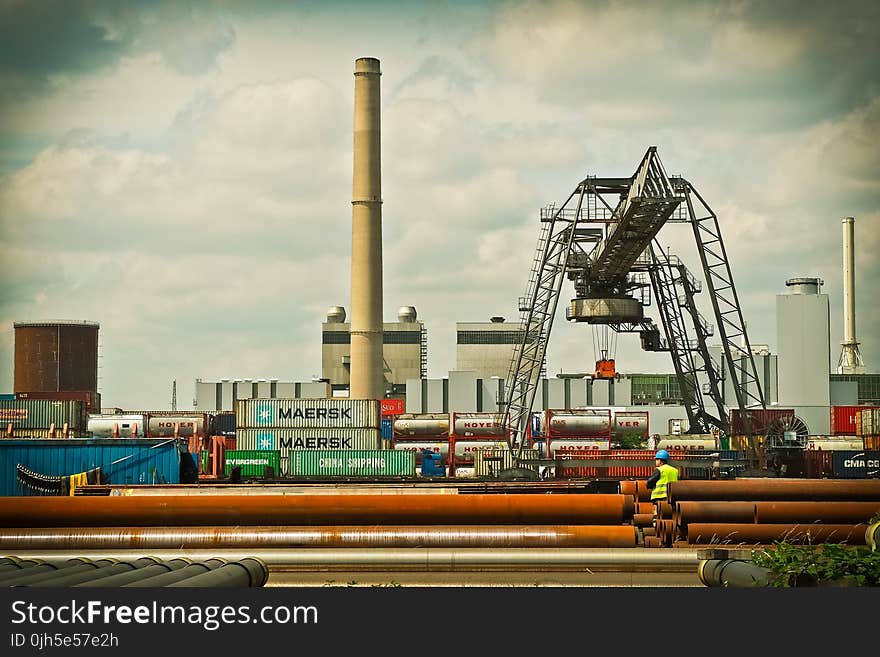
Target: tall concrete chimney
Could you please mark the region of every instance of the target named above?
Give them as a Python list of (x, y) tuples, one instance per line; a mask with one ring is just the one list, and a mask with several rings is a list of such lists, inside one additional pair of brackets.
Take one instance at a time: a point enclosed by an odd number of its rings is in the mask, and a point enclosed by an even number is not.
[(854, 217), (846, 217), (842, 219), (843, 233), (843, 284), (844, 306), (844, 339), (837, 369), (839, 374), (865, 374), (865, 367), (860, 352), (856, 334), (855, 311), (855, 266), (854, 243)]
[(382, 399), (384, 395), (383, 356), (383, 317), (380, 132), (380, 61), (374, 58), (360, 58), (355, 61), (354, 129), (352, 221), (350, 387), (349, 397), (355, 399)]

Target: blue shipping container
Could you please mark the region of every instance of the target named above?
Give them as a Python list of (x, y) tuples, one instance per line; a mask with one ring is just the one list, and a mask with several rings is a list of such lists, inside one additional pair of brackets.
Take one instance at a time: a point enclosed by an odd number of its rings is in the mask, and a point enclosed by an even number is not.
[(43, 494), (20, 481), (18, 474), (19, 465), (36, 474), (48, 477), (63, 477), (88, 471), (97, 467), (101, 467), (101, 482), (115, 484), (139, 484), (180, 483), (181, 452), (188, 452), (185, 442), (163, 439), (0, 439), (0, 496), (15, 496)]
[(875, 478), (880, 477), (880, 451), (834, 451), (832, 458), (832, 471), (835, 478)]
[(383, 440), (393, 440), (393, 417), (384, 417), (381, 421), (381, 435)]

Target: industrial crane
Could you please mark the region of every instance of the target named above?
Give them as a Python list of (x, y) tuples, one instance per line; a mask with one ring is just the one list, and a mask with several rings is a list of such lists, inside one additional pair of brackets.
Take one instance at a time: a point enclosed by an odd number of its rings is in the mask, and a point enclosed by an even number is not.
[[(717, 329), (727, 370), (744, 423), (750, 422), (746, 408), (766, 408), (717, 216), (688, 180), (666, 175), (655, 146), (649, 148), (632, 177), (588, 177), (578, 183), (561, 207), (553, 205), (540, 210), (541, 230), (526, 293), (519, 301), (522, 334), (510, 364), (504, 416), (510, 450), (520, 457), (564, 278), (573, 281), (576, 296), (565, 310), (567, 320), (604, 326), (617, 333), (638, 332), (643, 350), (670, 352), (689, 422), (689, 433), (730, 432), (723, 396), (720, 366), (711, 357), (706, 341)], [(716, 322), (714, 327), (699, 313), (694, 300), (703, 287), (678, 257), (663, 250), (655, 238), (666, 223), (685, 223), (691, 225)], [(658, 309), (663, 331), (643, 312), (651, 303), (652, 295)], [(702, 393), (712, 402), (707, 406)]]

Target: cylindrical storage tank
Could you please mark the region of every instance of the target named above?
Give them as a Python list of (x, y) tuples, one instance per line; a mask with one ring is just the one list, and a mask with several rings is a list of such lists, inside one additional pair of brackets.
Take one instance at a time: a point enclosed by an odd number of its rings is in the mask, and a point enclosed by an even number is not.
[(707, 435), (686, 435), (682, 436), (661, 436), (656, 446), (658, 449), (686, 451), (694, 451), (715, 450), (719, 447), (717, 441), (714, 437)]
[(394, 439), (392, 445), (394, 450), (407, 451), (414, 453), (417, 465), (420, 465), (422, 460), (422, 452), (425, 448), (432, 452), (441, 454), (443, 458), (443, 465), (449, 464), (449, 439), (443, 439), (431, 440), (427, 438), (420, 440), (406, 440)]
[(4, 434), (11, 423), (13, 431), (32, 429), (48, 429), (54, 424), (55, 428), (60, 431), (66, 423), (72, 432), (83, 432), (86, 428), (86, 421), (87, 415), (84, 401), (63, 401), (32, 399), (14, 399), (10, 400), (0, 400), (0, 434)]
[(413, 452), (396, 450), (298, 450), (290, 454), (288, 476), (318, 476), (371, 477), (415, 477), (415, 456)]
[(450, 427), (448, 414), (433, 413), (429, 414), (404, 414), (394, 419), (393, 432), (395, 438), (427, 437), (448, 436)]
[(146, 413), (148, 419), (147, 423), (148, 437), (174, 437), (176, 424), (179, 437), (189, 437), (194, 435), (205, 436), (209, 427), (207, 414), (192, 413), (178, 414), (171, 412), (151, 412)]
[(864, 442), (862, 438), (853, 436), (838, 436), (834, 437), (811, 437), (807, 439), (806, 450), (811, 451), (815, 450), (832, 451), (845, 451), (860, 450), (864, 448)]
[(546, 413), (545, 426), (547, 433), (550, 437), (593, 438), (601, 437), (610, 439), (612, 431), (611, 414), (610, 409), (588, 409), (560, 410), (548, 409)]
[(577, 453), (587, 451), (606, 451), (610, 449), (610, 439), (589, 438), (581, 439), (558, 439), (550, 438), (548, 445), (549, 458), (558, 458), (563, 457), (571, 453)]
[(140, 414), (126, 414), (120, 415), (103, 414), (88, 416), (87, 430), (94, 438), (110, 438), (115, 437), (120, 438), (145, 437), (145, 426), (147, 422), (147, 416)]
[(89, 391), (97, 394), (98, 350), (98, 323), (87, 321), (14, 322), (14, 392)]
[(646, 440), (649, 436), (649, 415), (648, 411), (615, 411), (613, 416), (612, 439), (619, 441), (626, 439), (642, 439)]
[(249, 399), (236, 401), (237, 429), (270, 427), (295, 429), (306, 428), (341, 429), (360, 428), (380, 429), (380, 402), (376, 399)]
[(465, 465), (469, 466), (473, 465), (475, 458), (477, 452), (509, 449), (506, 441), (502, 439), (478, 439), (472, 438), (462, 439), (454, 437), (449, 440), (451, 441), (455, 465)]
[(504, 437), (506, 434), (504, 422), (504, 416), (496, 413), (452, 413), (452, 434), (458, 437)]

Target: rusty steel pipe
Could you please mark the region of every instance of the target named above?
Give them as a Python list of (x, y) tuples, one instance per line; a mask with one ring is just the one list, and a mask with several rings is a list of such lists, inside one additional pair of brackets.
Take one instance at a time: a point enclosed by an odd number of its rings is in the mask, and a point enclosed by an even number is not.
[(762, 524), (817, 523), (828, 524), (851, 524), (867, 522), (880, 510), (880, 502), (777, 502), (763, 501), (755, 503), (756, 513), (756, 522)]
[(648, 527), (653, 526), (654, 518), (653, 513), (642, 513), (640, 514), (635, 514), (633, 517), (633, 525), (637, 527)]
[(851, 545), (865, 545), (865, 534), (866, 524), (749, 524), (693, 523), (688, 526), (687, 540), (689, 544), (726, 544), (765, 545), (784, 540), (793, 543), (803, 544), (812, 543), (845, 543)]
[(504, 524), (515, 523), (538, 524), (619, 524), (632, 520), (634, 505), (631, 499), (618, 494), (544, 495), (521, 494), (499, 495), (495, 494), (431, 495), (416, 494), (389, 496), (357, 495), (304, 495), (272, 497), (239, 496), (71, 497), (32, 497), (0, 498), (0, 527), (143, 526), (228, 525), (275, 525), (398, 524)]
[(635, 507), (634, 514), (653, 514), (655, 510), (654, 504), (650, 502), (636, 502)]
[(646, 480), (636, 480), (636, 502), (651, 502), (651, 497), (652, 491), (646, 487)]
[(270, 547), (574, 547), (635, 547), (636, 537), (633, 525), (541, 525), (519, 526), (482, 525), (440, 526), (322, 526), (318, 527), (288, 526), (218, 527), (132, 527), (0, 529), (0, 549), (8, 550), (39, 549), (170, 549)]
[(691, 501), (869, 501), (880, 502), (880, 480), (842, 480), (753, 478), (732, 480), (680, 480), (670, 483), (668, 488), (670, 502)]
[(691, 523), (755, 523), (755, 504), (748, 502), (720, 502), (686, 501), (676, 503), (674, 516), (677, 525), (684, 527)]

